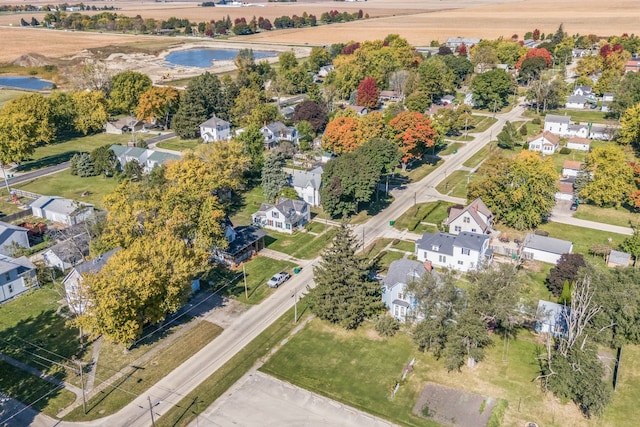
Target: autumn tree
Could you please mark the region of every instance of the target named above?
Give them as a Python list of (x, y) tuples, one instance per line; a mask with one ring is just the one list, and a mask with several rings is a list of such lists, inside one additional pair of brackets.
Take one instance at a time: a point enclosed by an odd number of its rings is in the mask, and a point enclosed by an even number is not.
[(640, 146), (640, 102), (627, 109), (621, 119), (620, 123), (621, 127), (618, 141), (625, 144), (632, 144), (635, 146)]
[(163, 125), (166, 130), (169, 126), (171, 117), (178, 111), (180, 98), (180, 92), (176, 89), (170, 86), (162, 86), (156, 87), (154, 86), (141, 94), (136, 110), (136, 115), (139, 120), (145, 120), (145, 121)]
[(261, 173), (264, 162), (264, 153), (265, 149), (264, 140), (264, 136), (257, 125), (247, 126), (247, 128), (235, 138), (242, 143), (244, 154), (251, 159), (251, 171), (254, 173)]
[(614, 146), (597, 147), (585, 157), (586, 170), (592, 175), (592, 179), (584, 187), (579, 195), (582, 199), (590, 201), (599, 206), (620, 206), (634, 190), (634, 174), (632, 166), (626, 162), (624, 152), (620, 147)]
[(491, 69), (498, 63), (498, 59), (495, 48), (491, 45), (484, 41), (479, 43), (471, 48), (470, 60), (474, 67), (478, 69), (480, 73), (484, 73), (486, 71)]
[(306, 100), (296, 105), (293, 116), (293, 122), (297, 123), (301, 121), (306, 121), (311, 124), (316, 132), (321, 132), (327, 124), (328, 120), (326, 109), (321, 105), (312, 101)]
[(365, 319), (373, 317), (384, 310), (380, 295), (380, 286), (375, 280), (371, 279), (367, 266), (367, 261), (356, 254), (357, 243), (355, 238), (346, 224), (341, 224), (330, 246), (322, 252), (320, 263), (314, 267), (314, 281), (316, 286), (308, 290), (307, 298), (312, 312), (321, 319), (341, 326), (347, 329), (356, 329)]
[[(229, 192), (234, 193), (245, 189), (246, 185), (246, 180), (245, 173), (250, 170), (252, 160), (251, 153), (247, 153), (245, 146), (241, 141), (231, 140), (233, 141), (219, 141), (214, 144), (203, 144), (198, 146), (194, 151), (193, 156), (204, 163), (205, 167), (209, 168), (206, 175), (207, 179), (206, 188), (211, 188), (212, 193), (216, 194), (227, 195)], [(183, 158), (188, 159), (191, 157), (191, 153), (184, 153)], [(222, 200), (228, 200), (226, 196)]]
[(419, 79), (417, 84), (418, 90), (423, 93), (428, 94), (432, 102), (439, 100), (444, 95), (448, 93), (453, 93), (455, 89), (456, 75), (452, 69), (448, 67), (444, 59), (438, 56), (433, 56), (420, 64), (418, 71)]
[(378, 104), (379, 92), (375, 78), (367, 77), (358, 85), (356, 99), (356, 104), (363, 107), (372, 108), (376, 107)]
[(516, 64), (516, 69), (521, 69), (522, 64), (526, 59), (530, 59), (536, 57), (540, 57), (544, 59), (547, 68), (551, 67), (553, 62), (550, 52), (544, 48), (532, 48), (527, 51), (526, 54), (521, 57)]
[(338, 117), (328, 123), (322, 140), (322, 145), (323, 149), (339, 154), (353, 151), (357, 146), (358, 139), (356, 134), (358, 127), (358, 120), (353, 117)]
[(582, 254), (574, 253), (562, 254), (560, 258), (554, 267), (552, 267), (546, 279), (546, 283), (547, 287), (552, 294), (557, 297), (561, 294), (566, 280), (571, 287), (578, 279), (578, 275), (579, 269), (586, 266), (586, 263)]
[(402, 170), (406, 170), (409, 161), (413, 159), (420, 158), (425, 153), (427, 148), (433, 146), (438, 135), (432, 126), (431, 120), (427, 117), (420, 113), (407, 111), (401, 113), (389, 122), (390, 134), (393, 139), (397, 142), (403, 155), (402, 160)]
[(96, 90), (91, 91), (85, 91), (73, 92), (72, 99), (75, 106), (75, 114), (73, 118), (73, 126), (75, 130), (85, 135), (102, 130), (104, 125), (108, 118), (108, 102), (103, 92)]
[(152, 80), (145, 74), (134, 71), (122, 71), (111, 78), (111, 90), (109, 94), (110, 102), (110, 107), (114, 112), (132, 114), (135, 110), (139, 102), (140, 96), (146, 91), (152, 87)]

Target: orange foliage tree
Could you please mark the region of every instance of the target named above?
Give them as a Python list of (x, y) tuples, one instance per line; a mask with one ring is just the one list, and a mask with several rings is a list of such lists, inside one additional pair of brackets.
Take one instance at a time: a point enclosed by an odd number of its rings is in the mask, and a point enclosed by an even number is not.
[(357, 134), (358, 126), (358, 120), (353, 117), (338, 117), (327, 124), (327, 126), (323, 137), (322, 144), (323, 149), (338, 154), (349, 152), (352, 152), (358, 145), (358, 141), (359, 139)]
[(421, 158), (426, 149), (433, 146), (438, 135), (436, 130), (432, 126), (431, 119), (418, 112), (405, 111), (401, 113), (389, 122), (389, 126), (392, 137), (398, 142), (402, 155), (402, 170), (405, 171), (409, 161), (416, 158)]
[(540, 57), (544, 58), (547, 64), (547, 67), (551, 67), (553, 61), (551, 55), (547, 49), (543, 48), (532, 48), (527, 51), (527, 53), (520, 58), (516, 65), (517, 70), (521, 68), (522, 62), (526, 59), (536, 57)]

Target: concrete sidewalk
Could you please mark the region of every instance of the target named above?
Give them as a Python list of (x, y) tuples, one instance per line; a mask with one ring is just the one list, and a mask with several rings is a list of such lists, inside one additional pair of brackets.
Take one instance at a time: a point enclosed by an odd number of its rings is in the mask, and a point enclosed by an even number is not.
[(573, 212), (567, 209), (564, 209), (564, 205), (556, 205), (549, 218), (549, 221), (569, 225), (614, 233), (626, 235), (633, 235), (633, 230), (629, 227), (625, 227), (607, 224), (593, 221), (578, 219), (572, 216)]

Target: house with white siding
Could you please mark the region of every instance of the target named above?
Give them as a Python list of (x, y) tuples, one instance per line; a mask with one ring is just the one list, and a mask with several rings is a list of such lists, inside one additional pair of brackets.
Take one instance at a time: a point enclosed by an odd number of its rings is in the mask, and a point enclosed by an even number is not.
[(258, 211), (252, 215), (252, 221), (254, 225), (268, 229), (285, 233), (291, 234), (302, 227), (310, 221), (310, 206), (306, 201), (284, 198), (279, 200), (277, 205), (262, 203)]
[(573, 248), (572, 242), (545, 236), (537, 235), (533, 233), (528, 233), (526, 236), (522, 246), (522, 258), (528, 260), (535, 260), (556, 265), (562, 254), (571, 253)]
[(25, 257), (13, 258), (6, 256), (0, 256), (0, 303), (10, 300), (38, 285), (35, 265)]
[(546, 131), (528, 140), (528, 146), (530, 151), (540, 152), (544, 155), (551, 155), (555, 153), (559, 146), (560, 137), (550, 132)]
[(77, 314), (81, 314), (85, 312), (90, 303), (86, 296), (83, 287), (85, 276), (89, 274), (96, 274), (104, 267), (111, 256), (117, 252), (120, 248), (115, 248), (91, 260), (87, 261), (75, 266), (67, 275), (62, 282), (65, 289), (67, 302), (71, 311)]
[(441, 233), (425, 233), (421, 238), (416, 241), (416, 254), (418, 261), (429, 261), (433, 266), (447, 268), (465, 272), (478, 269), (481, 265), (492, 262), (492, 252), (489, 248), (490, 236), (483, 234), (464, 232), (454, 234), (439, 232)]
[(214, 116), (210, 119), (199, 125), (200, 130), (200, 134), (202, 139), (204, 143), (229, 140), (231, 137), (231, 127), (230, 123)]
[(539, 333), (549, 334), (555, 337), (561, 336), (567, 334), (567, 322), (570, 312), (570, 308), (564, 305), (552, 302), (541, 300), (539, 300), (536, 315), (535, 331)]
[(295, 170), (291, 176), (291, 185), (301, 199), (313, 206), (320, 206), (320, 193), (319, 193), (323, 171), (323, 168), (320, 166), (308, 171), (299, 171)]
[(466, 207), (461, 209), (454, 207), (450, 209), (448, 218), (445, 220), (444, 225), (449, 226), (449, 234), (458, 234), (461, 232), (469, 232), (483, 234), (491, 234), (493, 224), (494, 216), (484, 202), (478, 197)]

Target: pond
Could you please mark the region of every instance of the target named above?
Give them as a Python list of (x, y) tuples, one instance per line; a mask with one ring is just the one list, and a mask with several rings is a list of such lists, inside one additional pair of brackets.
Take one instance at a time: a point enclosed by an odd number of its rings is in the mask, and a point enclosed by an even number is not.
[(53, 87), (53, 83), (52, 82), (33, 77), (0, 77), (0, 87), (6, 87), (22, 89), (34, 90), (38, 90), (49, 89)]
[[(236, 49), (191, 49), (181, 51), (173, 52), (166, 56), (165, 61), (175, 66), (182, 66), (206, 68), (212, 66), (215, 61), (234, 60), (240, 51)], [(276, 52), (262, 51), (252, 51), (256, 60), (268, 57), (272, 57), (276, 56)]]

